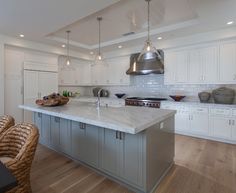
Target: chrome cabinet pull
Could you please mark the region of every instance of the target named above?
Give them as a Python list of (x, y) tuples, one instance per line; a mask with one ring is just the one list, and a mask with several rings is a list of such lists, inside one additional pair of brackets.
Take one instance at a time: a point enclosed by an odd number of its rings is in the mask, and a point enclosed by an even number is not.
[(116, 131), (116, 139), (118, 139), (118, 131)]
[(80, 129), (84, 130), (86, 127), (87, 126), (83, 123), (80, 123)]
[(38, 113), (38, 118), (41, 118), (42, 117), (42, 113)]
[(229, 125), (231, 125), (231, 120), (229, 120)]
[(59, 123), (60, 119), (59, 117), (55, 117), (55, 122), (58, 123)]
[(122, 140), (122, 132), (119, 132), (119, 139)]

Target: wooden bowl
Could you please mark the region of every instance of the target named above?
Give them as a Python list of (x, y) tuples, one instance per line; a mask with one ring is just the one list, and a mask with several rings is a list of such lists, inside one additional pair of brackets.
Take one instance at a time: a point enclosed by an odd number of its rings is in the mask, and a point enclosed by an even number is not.
[(187, 96), (177, 95), (170, 95), (170, 96), (174, 101), (179, 102), (184, 98)]

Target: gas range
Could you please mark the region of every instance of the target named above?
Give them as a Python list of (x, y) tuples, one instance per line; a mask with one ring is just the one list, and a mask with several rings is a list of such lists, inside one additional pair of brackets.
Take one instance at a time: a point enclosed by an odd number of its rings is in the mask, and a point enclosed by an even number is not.
[(149, 98), (133, 97), (129, 97), (131, 98), (126, 98), (125, 101), (125, 105), (128, 106), (142, 106), (156, 108), (160, 108), (161, 101), (168, 100), (165, 98)]

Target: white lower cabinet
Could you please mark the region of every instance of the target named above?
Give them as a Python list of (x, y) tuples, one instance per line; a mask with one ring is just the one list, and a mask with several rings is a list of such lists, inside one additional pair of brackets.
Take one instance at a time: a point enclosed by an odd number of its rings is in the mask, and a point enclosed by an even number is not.
[(213, 136), (218, 138), (225, 139), (231, 139), (232, 129), (231, 122), (230, 118), (226, 117), (215, 116), (211, 116), (210, 118), (211, 122), (211, 125), (212, 131), (211, 131)]
[(236, 117), (235, 117), (231, 120), (233, 121), (232, 124), (232, 139), (236, 141)]
[(200, 134), (201, 135), (209, 135), (209, 123), (208, 112), (208, 108), (194, 107), (196, 108), (191, 108), (190, 121), (190, 126), (191, 132)]
[(214, 139), (219, 141), (223, 141), (231, 143), (236, 143), (236, 110), (229, 108), (217, 108), (209, 106), (205, 106), (201, 105), (200, 107), (196, 106), (197, 105), (175, 104), (171, 103), (171, 104), (166, 103), (161, 105), (161, 108), (166, 109), (170, 109), (178, 111), (175, 116), (175, 129), (176, 133), (193, 136)]

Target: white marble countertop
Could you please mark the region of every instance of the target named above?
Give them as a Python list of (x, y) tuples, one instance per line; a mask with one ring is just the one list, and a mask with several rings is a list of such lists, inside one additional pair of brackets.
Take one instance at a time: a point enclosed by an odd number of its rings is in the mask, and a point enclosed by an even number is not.
[(67, 119), (106, 128), (123, 132), (134, 134), (138, 133), (157, 123), (158, 123), (174, 115), (177, 111), (142, 107), (133, 107), (129, 106), (115, 107), (100, 107), (100, 109), (97, 109), (94, 103), (81, 102), (77, 102), (72, 100), (68, 104), (64, 106), (54, 107), (41, 107), (37, 105), (32, 101), (29, 101), (23, 105), (21, 105), (18, 107), (30, 111), (37, 112), (49, 115)]
[(202, 106), (220, 108), (236, 108), (236, 104), (224, 104), (208, 103), (202, 103), (199, 101), (182, 101), (178, 102), (169, 100), (165, 101), (161, 101), (161, 104), (167, 104), (182, 105), (193, 105)]

